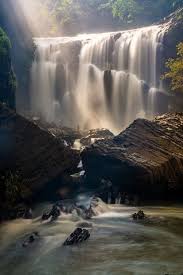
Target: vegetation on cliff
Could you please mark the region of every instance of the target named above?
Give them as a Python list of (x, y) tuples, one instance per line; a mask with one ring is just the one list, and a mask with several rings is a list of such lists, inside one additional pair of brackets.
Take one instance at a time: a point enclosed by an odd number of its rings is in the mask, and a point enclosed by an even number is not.
[(14, 108), (15, 108), (15, 97), (16, 83), (16, 79), (12, 68), (11, 59), (10, 53), (11, 45), (10, 41), (4, 31), (0, 28), (0, 101), (6, 103), (9, 107)]
[(72, 30), (77, 32), (82, 30), (83, 28), (89, 30), (93, 28), (103, 28), (111, 26), (112, 28), (121, 27), (144, 25), (160, 20), (178, 8), (183, 6), (182, 0), (167, 0), (159, 0), (155, 1), (143, 0), (94, 0), (50, 0), (44, 1), (40, 0), (36, 3), (40, 2), (45, 9), (45, 4), (51, 17), (55, 17), (57, 23), (60, 28), (67, 32)]
[(28, 26), (27, 21), (19, 4), (19, 1), (9, 0), (2, 0), (0, 3), (0, 25), (6, 33), (10, 40), (12, 45), (11, 50), (11, 57), (14, 71), (16, 75), (17, 81), (17, 88), (16, 95), (17, 101), (22, 107), (26, 108), (28, 104), (29, 98), (28, 94), (29, 86), (29, 82), (30, 70), (32, 63), (34, 55), (34, 51), (35, 49), (32, 38), (32, 33)]
[[(25, 14), (28, 14), (29, 19), (29, 23), (36, 33), (36, 36), (73, 34), (81, 32), (91, 32), (108, 30), (107, 31), (125, 28), (131, 28), (150, 24), (158, 21), (169, 15), (172, 12), (183, 5), (182, 0), (158, 0), (154, 1), (150, 0), (76, 0), (32, 0), (27, 1), (27, 5), (24, 5), (24, 0), (19, 0), (23, 7)], [(30, 12), (34, 16), (30, 17)]]
[[(0, 220), (2, 219), (11, 217), (11, 215), (14, 215), (14, 211), (18, 204), (21, 203), (25, 202), (27, 198), (31, 196), (31, 193), (28, 187), (22, 181), (20, 174), (16, 172), (13, 172), (9, 170), (5, 171), (0, 173)], [(13, 216), (12, 216), (13, 219), (15, 217)]]
[(166, 64), (167, 68), (168, 68), (168, 72), (166, 72), (164, 78), (166, 79), (170, 79), (171, 83), (171, 87), (172, 91), (174, 91), (183, 92), (183, 42), (182, 42), (178, 44), (177, 49), (177, 57), (173, 59), (174, 58), (169, 59)]
[(128, 24), (135, 23), (151, 23), (159, 20), (166, 16), (170, 13), (174, 11), (183, 5), (182, 1), (178, 0), (179, 1), (165, 0), (150, 1), (148, 0), (128, 0), (130, 1), (122, 0), (115, 0), (110, 2), (111, 4), (112, 12), (114, 17), (119, 17), (120, 21), (130, 23)]

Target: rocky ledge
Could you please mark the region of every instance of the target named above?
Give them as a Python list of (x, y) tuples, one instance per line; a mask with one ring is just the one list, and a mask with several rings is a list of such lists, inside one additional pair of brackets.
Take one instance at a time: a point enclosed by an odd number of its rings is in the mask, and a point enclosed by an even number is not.
[(32, 122), (19, 115), (0, 103), (0, 174), (6, 170), (14, 173), (18, 172), (21, 176), (21, 182), (27, 186), (34, 195), (41, 192), (42, 189), (48, 187), (53, 186), (56, 181), (61, 183), (62, 177), (68, 174), (74, 173), (80, 160), (78, 153), (67, 146), (58, 139)]
[(172, 113), (157, 117), (152, 122), (144, 119), (137, 119), (123, 132), (113, 138), (104, 140), (97, 141), (92, 145), (85, 148), (81, 155), (84, 168), (86, 172), (87, 182), (96, 185), (102, 184), (104, 180), (111, 182), (111, 185), (120, 192), (126, 192), (142, 196), (156, 198), (162, 198), (168, 194), (181, 194), (183, 190), (183, 113)]

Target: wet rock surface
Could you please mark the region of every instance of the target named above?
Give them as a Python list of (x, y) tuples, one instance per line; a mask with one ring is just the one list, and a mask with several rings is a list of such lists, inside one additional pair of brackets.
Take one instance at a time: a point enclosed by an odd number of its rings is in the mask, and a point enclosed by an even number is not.
[(52, 209), (49, 211), (43, 213), (42, 218), (43, 221), (48, 220), (50, 217), (51, 219), (51, 221), (57, 220), (57, 219), (61, 214), (61, 210), (59, 206), (57, 205), (53, 205)]
[(84, 131), (80, 131), (80, 129), (75, 129), (68, 127), (63, 126), (61, 122), (53, 123), (55, 122), (49, 123), (39, 117), (32, 117), (29, 115), (26, 117), (39, 127), (44, 130), (50, 133), (53, 137), (58, 139), (62, 145), (63, 144), (65, 147), (69, 146), (73, 146), (75, 140), (77, 139), (81, 139), (85, 133)]
[(28, 236), (24, 242), (23, 241), (22, 247), (26, 248), (27, 247), (36, 241), (40, 238), (39, 232), (36, 231), (34, 232)]
[[(62, 216), (62, 214), (73, 214), (84, 220), (89, 220), (93, 217), (98, 215), (100, 213), (105, 212), (105, 211), (107, 207), (105, 203), (99, 198), (95, 197), (87, 198), (87, 202), (80, 203), (73, 199), (62, 200), (57, 202), (53, 205), (51, 209), (48, 210), (43, 212), (42, 217), (42, 221), (44, 221), (48, 220), (53, 221), (57, 220), (59, 216)], [(80, 227), (92, 227), (92, 223), (85, 221), (82, 223), (81, 221)]]
[[(39, 127), (39, 126), (6, 107), (6, 106), (0, 104), (0, 144), (1, 142), (0, 151), (0, 173), (6, 171), (10, 171), (14, 174), (19, 173), (21, 180), (21, 187), (26, 186), (29, 192), (26, 193), (25, 199), (30, 201), (37, 196), (42, 194), (42, 190), (44, 189), (44, 193), (49, 192), (57, 186), (55, 185), (62, 185), (62, 178), (66, 175), (77, 172), (77, 166), (80, 160), (78, 152), (77, 152), (66, 146), (56, 138), (45, 130)], [(21, 197), (17, 199), (16, 205), (23, 202)], [(1, 193), (1, 201), (3, 201), (4, 188)], [(0, 189), (3, 188), (3, 180), (0, 183)], [(25, 213), (25, 216), (30, 216), (31, 213)], [(12, 212), (15, 212), (13, 207)], [(1, 209), (1, 202), (0, 207)]]
[(71, 232), (71, 234), (66, 240), (63, 245), (66, 246), (73, 245), (84, 242), (85, 241), (88, 239), (89, 239), (90, 235), (89, 231), (87, 229), (77, 228), (77, 230), (76, 228), (72, 234)]
[(88, 222), (81, 222), (77, 224), (78, 227), (85, 228), (92, 228), (93, 226), (93, 224)]
[(97, 140), (106, 139), (113, 137), (114, 137), (113, 133), (111, 132), (107, 129), (102, 128), (100, 129), (93, 129), (85, 133), (85, 135), (81, 138), (80, 142), (83, 146), (87, 146), (92, 144), (93, 143)]
[(183, 179), (183, 113), (172, 113), (157, 117), (152, 122), (144, 119), (137, 119), (123, 132), (111, 139), (98, 141), (89, 147), (85, 148), (81, 155), (84, 169), (86, 172), (87, 181), (97, 185), (101, 183), (101, 179), (109, 180), (112, 184), (112, 186), (117, 186), (119, 190), (134, 193), (143, 196), (148, 195), (151, 197), (161, 197), (167, 193), (173, 194), (174, 192), (178, 193), (183, 191), (182, 181)]
[(31, 219), (33, 218), (33, 213), (32, 209), (25, 206), (20, 206), (15, 209), (16, 213), (16, 217), (15, 218)]
[(114, 135), (110, 130), (103, 128), (94, 129), (88, 130), (82, 130), (79, 128), (79, 124), (78, 123), (77, 129), (72, 128), (63, 126), (61, 123), (49, 123), (42, 120), (38, 117), (29, 117), (30, 121), (31, 120), (42, 129), (43, 129), (49, 132), (53, 136), (59, 140), (64, 146), (73, 147), (76, 140), (80, 141), (80, 146), (83, 147), (88, 146), (95, 142), (97, 140), (109, 138), (114, 137)]
[(132, 216), (133, 220), (143, 220), (147, 217), (146, 216), (142, 210), (137, 211), (139, 212), (133, 214)]
[(171, 58), (176, 56), (176, 45), (180, 42), (182, 41), (183, 23), (182, 14), (183, 16), (183, 8), (181, 9), (179, 9), (175, 12), (171, 14), (170, 15), (170, 16), (165, 19), (165, 25), (167, 28), (167, 29), (164, 36), (164, 56), (167, 60), (167, 58)]

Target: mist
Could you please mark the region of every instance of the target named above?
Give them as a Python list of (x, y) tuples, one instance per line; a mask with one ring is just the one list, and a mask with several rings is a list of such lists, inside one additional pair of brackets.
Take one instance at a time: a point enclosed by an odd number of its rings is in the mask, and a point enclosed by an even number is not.
[[(46, 4), (46, 1), (38, 0), (17, 0), (17, 4), (14, 4), (14, 7), (17, 9), (16, 5), (18, 4), (26, 20), (26, 22), (34, 37), (35, 36), (52, 36), (56, 34), (57, 33), (61, 34), (58, 30), (57, 24), (56, 20), (54, 16), (48, 8)], [(19, 17), (18, 13), (17, 14)]]

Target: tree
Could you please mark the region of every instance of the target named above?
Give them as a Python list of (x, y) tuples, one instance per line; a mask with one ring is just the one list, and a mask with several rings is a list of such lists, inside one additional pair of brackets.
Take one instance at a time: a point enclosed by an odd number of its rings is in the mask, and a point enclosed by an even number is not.
[(177, 49), (177, 57), (174, 59), (169, 59), (166, 64), (167, 69), (168, 67), (168, 72), (166, 73), (165, 74), (163, 78), (165, 79), (169, 79), (171, 82), (171, 87), (172, 91), (178, 91), (183, 92), (183, 42), (182, 42), (178, 44)]
[(183, 1), (181, 0), (174, 0), (176, 1), (168, 0), (158, 0), (154, 1), (150, 0), (113, 0), (111, 3), (112, 12), (114, 17), (118, 17), (121, 21), (128, 24), (133, 22), (138, 23), (151, 23), (151, 22), (159, 20), (175, 10), (176, 9), (183, 6)]
[(120, 17), (118, 18), (122, 21), (130, 22), (133, 21), (135, 17), (139, 14), (142, 9), (138, 4), (137, 1), (133, 0), (125, 1), (127, 0), (117, 0), (112, 3), (112, 12), (114, 17)]
[(12, 68), (10, 52), (11, 48), (11, 44), (10, 41), (4, 31), (0, 28), (0, 101), (6, 103), (9, 107), (14, 108), (15, 108), (15, 99), (16, 83), (16, 79)]

